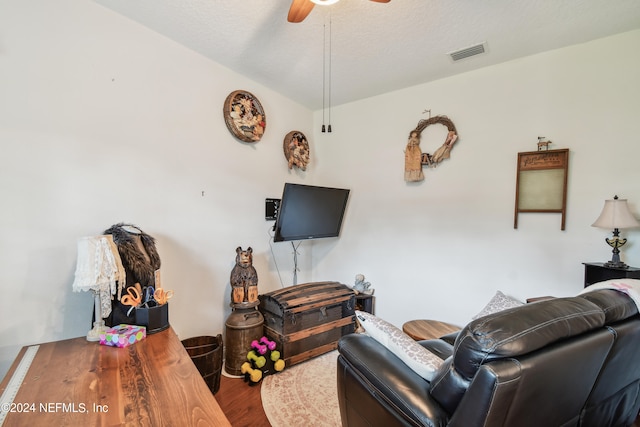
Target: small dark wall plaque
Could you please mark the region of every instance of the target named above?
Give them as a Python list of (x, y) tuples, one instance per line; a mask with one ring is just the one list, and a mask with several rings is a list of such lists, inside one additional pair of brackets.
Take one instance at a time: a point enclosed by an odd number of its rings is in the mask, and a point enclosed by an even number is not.
[(567, 183), (569, 149), (561, 149), (553, 150), (518, 153), (515, 211), (514, 218), (514, 228), (518, 229), (518, 213), (561, 213), (561, 230), (565, 229)]

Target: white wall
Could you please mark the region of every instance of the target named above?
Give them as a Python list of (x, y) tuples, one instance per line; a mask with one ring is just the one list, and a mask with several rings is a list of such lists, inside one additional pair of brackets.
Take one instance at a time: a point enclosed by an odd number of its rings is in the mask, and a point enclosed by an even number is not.
[[(0, 378), (23, 345), (85, 335), (90, 326), (93, 302), (91, 295), (71, 292), (76, 260), (76, 240), (82, 236), (99, 234), (118, 221), (132, 222), (156, 238), (162, 265), (163, 284), (176, 292), (170, 306), (170, 322), (181, 338), (221, 332), (229, 312), (229, 276), (235, 260), (236, 246), (252, 246), (262, 293), (281, 286), (269, 243), (271, 222), (264, 221), (265, 197), (280, 197), (284, 181), (309, 181), (307, 174), (288, 170), (281, 146), (285, 134), (296, 129), (311, 135), (313, 112), (90, 1), (62, 0), (0, 1), (0, 224)], [(223, 102), (230, 92), (240, 89), (250, 91), (261, 100), (268, 119), (263, 140), (255, 144), (240, 143), (229, 134), (222, 116)], [(292, 257), (290, 245), (276, 244), (274, 250), (284, 285), (292, 284)], [(301, 247), (299, 282), (311, 280), (310, 251)]]
[[(611, 250), (603, 240), (612, 233), (591, 227), (606, 200), (616, 194), (627, 199), (636, 216), (640, 215), (640, 143), (640, 84), (640, 56), (629, 53), (640, 51), (640, 30), (542, 54), (331, 109), (333, 134), (314, 134), (319, 158), (315, 180), (353, 189), (342, 235), (338, 241), (315, 243), (313, 255), (314, 278), (330, 277), (352, 285), (355, 273), (363, 273), (376, 290), (377, 314), (400, 326), (409, 319), (432, 318), (462, 324), (481, 309), (497, 289), (521, 299), (542, 295), (571, 296), (582, 290), (584, 262), (603, 262), (611, 259)], [(536, 151), (537, 136), (544, 136), (553, 141), (552, 149), (570, 148), (566, 231), (560, 231), (560, 214), (520, 214), (518, 230), (513, 230), (517, 152)], [(435, 169), (425, 170), (426, 179), (420, 184), (403, 182), (404, 150), (409, 132), (415, 128), (425, 109), (453, 119), (460, 136), (448, 159)], [(629, 242), (622, 250), (622, 259), (632, 266), (640, 266), (640, 231), (623, 231)], [(431, 153), (444, 142), (446, 127), (429, 126), (423, 133), (421, 149)], [(321, 112), (315, 112), (317, 122), (321, 120)]]
[[(297, 281), (338, 280), (352, 285), (355, 273), (363, 272), (376, 288), (377, 313), (398, 325), (411, 318), (434, 318), (461, 323), (478, 310), (497, 288), (518, 297), (575, 294), (581, 287), (584, 261), (606, 261), (611, 255), (603, 240), (609, 233), (591, 227), (605, 200), (615, 194), (629, 198), (636, 215), (640, 210), (637, 161), (640, 58), (628, 54), (640, 46), (640, 31), (521, 60), (332, 109), (332, 135), (318, 132), (321, 116), (130, 21), (90, 1), (0, 0), (0, 246), (0, 375), (4, 374), (22, 345), (84, 335), (93, 309), (90, 295), (71, 293), (78, 237), (97, 234), (118, 221), (134, 222), (157, 239), (165, 287), (175, 289), (169, 320), (180, 337), (221, 333), (229, 310), (229, 277), (237, 246), (253, 246), (261, 293), (291, 283), (292, 253), (288, 243), (269, 244), (270, 222), (264, 222), (264, 198), (279, 197), (285, 181), (349, 187), (352, 194), (341, 238), (301, 243), (301, 270)], [(539, 134), (551, 138), (555, 148), (571, 148), (567, 229), (561, 233), (558, 215), (521, 215), (519, 230), (513, 230), (516, 152), (534, 150)], [(415, 127), (425, 107), (454, 119), (461, 136), (450, 158), (418, 185), (403, 182), (403, 152), (409, 131)], [(263, 141), (253, 145), (237, 142), (226, 129), (221, 112), (224, 98), (237, 88), (251, 91), (264, 103), (268, 125)], [(296, 128), (311, 138), (312, 162), (307, 173), (288, 170), (282, 153), (283, 135)], [(626, 232), (630, 240), (622, 256), (630, 265), (640, 265), (640, 233)], [(424, 132), (422, 149), (432, 152), (444, 139), (436, 130), (431, 136)]]

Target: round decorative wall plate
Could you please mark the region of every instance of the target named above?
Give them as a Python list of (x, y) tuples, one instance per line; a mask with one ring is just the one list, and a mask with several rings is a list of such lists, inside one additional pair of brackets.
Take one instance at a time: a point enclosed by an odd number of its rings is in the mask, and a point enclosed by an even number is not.
[(260, 141), (266, 127), (266, 117), (262, 106), (258, 100), (250, 93), (242, 90), (238, 90), (229, 94), (224, 103), (223, 112), (226, 125), (230, 132), (237, 138), (242, 141), (251, 143)]
[(295, 166), (306, 171), (306, 167), (309, 162), (309, 145), (305, 135), (301, 132), (297, 131), (291, 131), (285, 136), (283, 144), (284, 155), (288, 163), (289, 170)]

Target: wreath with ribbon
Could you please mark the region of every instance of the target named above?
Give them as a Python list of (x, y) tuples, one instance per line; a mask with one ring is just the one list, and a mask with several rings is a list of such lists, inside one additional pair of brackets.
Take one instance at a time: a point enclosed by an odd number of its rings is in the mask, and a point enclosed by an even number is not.
[[(409, 139), (405, 153), (405, 181), (420, 181), (424, 179), (422, 171), (422, 167), (436, 167), (441, 161), (450, 157), (450, 152), (454, 144), (458, 138), (458, 134), (454, 123), (446, 116), (435, 116), (427, 119), (420, 120), (415, 129), (410, 132)], [(446, 126), (448, 132), (444, 142), (440, 147), (431, 154), (426, 152), (422, 152), (419, 147), (421, 134), (424, 129), (433, 124), (440, 124)]]

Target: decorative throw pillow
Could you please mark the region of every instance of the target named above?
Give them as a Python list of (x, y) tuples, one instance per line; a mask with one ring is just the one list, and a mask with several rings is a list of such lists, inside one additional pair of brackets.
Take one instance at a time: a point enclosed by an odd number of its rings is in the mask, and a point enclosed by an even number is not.
[(423, 347), (397, 327), (369, 313), (360, 311), (356, 311), (356, 316), (358, 321), (365, 331), (364, 333), (370, 336), (387, 348), (402, 360), (408, 366), (427, 381), (431, 381), (437, 369), (444, 361)]
[(491, 314), (510, 308), (517, 307), (525, 304), (524, 303), (512, 297), (506, 295), (498, 290), (492, 298), (482, 310), (482, 311), (472, 317), (472, 320)]

